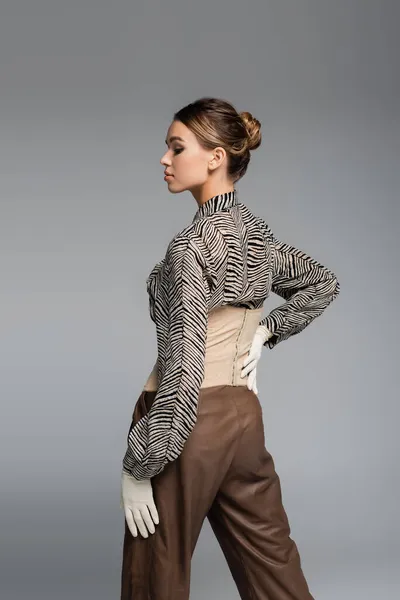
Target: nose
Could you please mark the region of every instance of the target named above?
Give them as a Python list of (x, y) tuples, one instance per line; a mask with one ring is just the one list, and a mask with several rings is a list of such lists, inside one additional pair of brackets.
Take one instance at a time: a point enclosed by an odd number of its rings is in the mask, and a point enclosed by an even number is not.
[(165, 166), (169, 165), (170, 164), (170, 160), (169, 162), (167, 158), (167, 153), (165, 153), (160, 160), (160, 163)]

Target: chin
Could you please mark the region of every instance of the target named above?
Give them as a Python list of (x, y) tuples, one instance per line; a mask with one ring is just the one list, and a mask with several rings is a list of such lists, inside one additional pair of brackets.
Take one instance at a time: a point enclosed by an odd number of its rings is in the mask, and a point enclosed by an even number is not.
[(179, 187), (179, 185), (176, 185), (176, 183), (174, 179), (171, 180), (167, 182), (168, 190), (172, 193), (179, 193), (186, 190), (187, 189), (183, 187)]

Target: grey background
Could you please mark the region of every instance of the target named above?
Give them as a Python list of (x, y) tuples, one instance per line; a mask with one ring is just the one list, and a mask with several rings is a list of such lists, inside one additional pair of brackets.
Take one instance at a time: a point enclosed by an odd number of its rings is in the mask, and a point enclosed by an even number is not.
[[(247, 175), (237, 186), (240, 200), (269, 222), (276, 235), (307, 251), (337, 273), (343, 290), (338, 300), (306, 331), (263, 355), (257, 380), (263, 407), (266, 439), (281, 479), (283, 499), (308, 583), (316, 600), (395, 598), (399, 595), (398, 341), (399, 329), (399, 108), (398, 43), (399, 7), (396, 1), (340, 0), (282, 0), (251, 2), (164, 2), (96, 1), (47, 2), (14, 0), (2, 3), (0, 23), (0, 170), (0, 398), (1, 521), (0, 592), (1, 599), (118, 599), (124, 515), (119, 507), (120, 468), (132, 409), (155, 360), (155, 331), (148, 315), (145, 279), (155, 262), (161, 259), (172, 236), (190, 221), (197, 207), (190, 193), (169, 194), (159, 161), (165, 150), (164, 138), (174, 111), (203, 95), (227, 98), (240, 110), (249, 110), (262, 122), (263, 144), (253, 155)], [(222, 554), (206, 520), (193, 558), (191, 599), (239, 597)], [(281, 301), (275, 296), (270, 298), (270, 308)]]

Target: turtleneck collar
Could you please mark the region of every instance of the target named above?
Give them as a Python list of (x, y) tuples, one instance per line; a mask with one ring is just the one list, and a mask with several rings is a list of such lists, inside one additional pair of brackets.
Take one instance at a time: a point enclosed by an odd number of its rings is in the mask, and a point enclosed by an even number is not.
[(194, 216), (192, 222), (198, 219), (208, 216), (214, 212), (223, 210), (235, 205), (238, 204), (238, 197), (237, 190), (233, 189), (235, 190), (216, 195), (210, 198), (200, 206)]

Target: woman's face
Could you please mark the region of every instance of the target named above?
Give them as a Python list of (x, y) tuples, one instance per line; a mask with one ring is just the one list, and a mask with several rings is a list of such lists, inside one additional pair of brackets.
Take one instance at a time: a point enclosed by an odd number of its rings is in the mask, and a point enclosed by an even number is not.
[(170, 126), (167, 133), (166, 141), (168, 149), (159, 162), (166, 168), (163, 170), (173, 176), (166, 179), (169, 190), (173, 193), (177, 193), (186, 190), (194, 190), (201, 187), (207, 180), (209, 176), (209, 169), (214, 164), (215, 154), (213, 150), (206, 150), (200, 146), (195, 135), (184, 124), (179, 121), (173, 121)]

